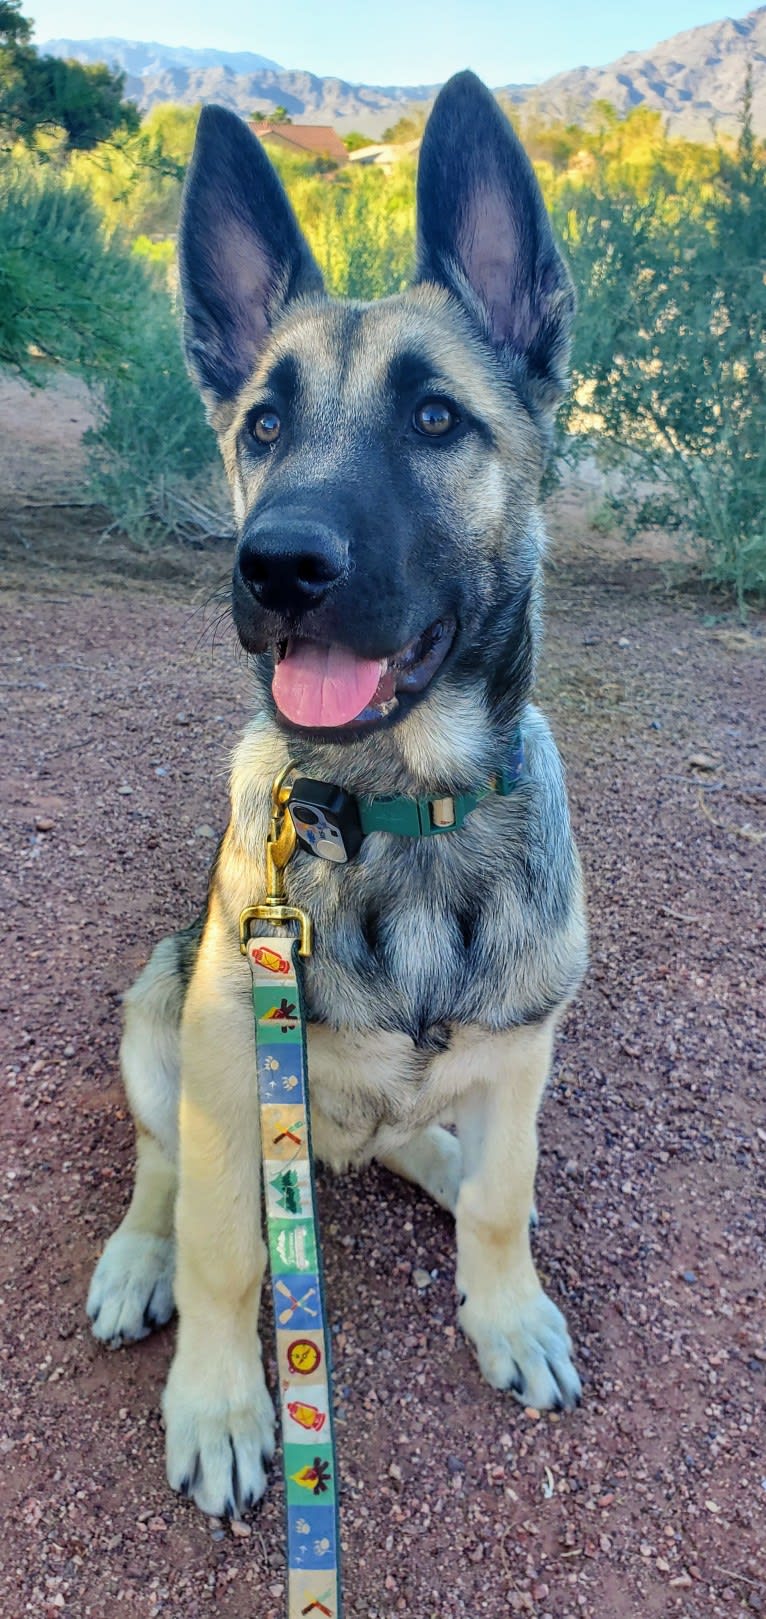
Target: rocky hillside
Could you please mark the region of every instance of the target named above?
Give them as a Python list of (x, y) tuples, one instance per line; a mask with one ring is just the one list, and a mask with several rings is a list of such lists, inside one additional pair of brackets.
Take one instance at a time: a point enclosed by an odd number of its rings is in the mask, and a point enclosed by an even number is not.
[[(632, 52), (606, 67), (579, 67), (536, 85), (508, 85), (500, 87), (512, 100), (545, 118), (580, 121), (594, 100), (606, 99), (623, 112), (642, 104), (662, 111), (672, 132), (706, 140), (715, 131), (734, 131), (748, 61), (752, 64), (755, 130), (766, 136), (766, 4), (739, 20), (727, 19), (680, 33), (649, 50)], [(187, 104), (216, 101), (244, 114), (283, 105), (295, 121), (331, 123), (343, 133), (356, 127), (376, 137), (412, 103), (431, 101), (437, 86), (377, 87), (318, 77), (307, 71), (286, 69), (252, 52), (229, 53), (103, 38), (90, 40), (51, 39), (39, 47), (44, 51), (85, 61), (107, 60), (126, 71), (126, 92), (144, 111), (158, 102), (171, 100)]]
[(663, 111), (672, 132), (701, 140), (709, 139), (713, 130), (735, 130), (748, 60), (752, 63), (754, 124), (759, 133), (766, 134), (766, 6), (761, 6), (740, 20), (727, 19), (680, 33), (646, 52), (631, 52), (604, 68), (579, 68), (553, 77), (527, 94), (526, 101), (545, 117), (579, 121), (595, 99), (606, 99), (623, 112), (642, 104)]

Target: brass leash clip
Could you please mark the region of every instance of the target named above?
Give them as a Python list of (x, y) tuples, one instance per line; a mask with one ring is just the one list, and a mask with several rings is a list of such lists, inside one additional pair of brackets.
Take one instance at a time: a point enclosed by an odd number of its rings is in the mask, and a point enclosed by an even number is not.
[(295, 769), (294, 763), (288, 763), (277, 776), (272, 785), (272, 807), (266, 846), (266, 895), (262, 903), (243, 909), (239, 921), (240, 950), (243, 955), (247, 954), (250, 924), (254, 919), (278, 923), (297, 921), (300, 929), (299, 955), (304, 959), (312, 954), (313, 936), (312, 919), (302, 910), (286, 903), (286, 894), (284, 872), (296, 849), (297, 841), (295, 829), (287, 808), (291, 787), (285, 780)]

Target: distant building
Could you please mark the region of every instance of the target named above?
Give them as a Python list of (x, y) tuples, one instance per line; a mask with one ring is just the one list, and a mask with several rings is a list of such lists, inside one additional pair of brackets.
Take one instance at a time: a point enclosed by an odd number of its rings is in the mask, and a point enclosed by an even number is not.
[(250, 127), (260, 140), (267, 144), (272, 144), (287, 150), (307, 155), (327, 157), (339, 165), (347, 163), (349, 155), (337, 132), (330, 126), (315, 126), (304, 124), (279, 123), (251, 120)]
[(422, 141), (418, 138), (405, 143), (373, 144), (358, 149), (349, 154), (349, 161), (363, 167), (377, 167), (389, 173), (401, 159), (407, 156), (417, 156)]

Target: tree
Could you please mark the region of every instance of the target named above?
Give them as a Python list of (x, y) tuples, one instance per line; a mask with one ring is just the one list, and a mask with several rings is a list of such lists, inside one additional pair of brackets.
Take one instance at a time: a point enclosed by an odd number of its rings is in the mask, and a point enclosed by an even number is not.
[(348, 134), (341, 137), (344, 145), (349, 152), (354, 152), (362, 149), (368, 146), (375, 144), (374, 138), (366, 135), (358, 131), (352, 131)]
[(21, 0), (0, 0), (0, 135), (13, 142), (19, 139), (32, 147), (40, 132), (63, 131), (68, 149), (87, 151), (119, 130), (131, 133), (139, 128), (139, 114), (135, 105), (122, 99), (125, 74), (114, 73), (104, 64), (87, 65), (46, 55), (42, 56), (30, 45), (31, 22), (20, 13)]
[(390, 144), (404, 144), (419, 139), (422, 135), (425, 127), (427, 108), (415, 106), (411, 108), (409, 113), (400, 117), (395, 124), (383, 131), (382, 142)]

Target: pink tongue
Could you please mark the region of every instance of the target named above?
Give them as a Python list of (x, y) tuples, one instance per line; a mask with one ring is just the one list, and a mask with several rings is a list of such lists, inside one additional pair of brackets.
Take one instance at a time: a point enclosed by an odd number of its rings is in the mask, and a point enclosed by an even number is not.
[(368, 705), (378, 686), (385, 664), (378, 660), (364, 659), (337, 645), (324, 646), (303, 640), (290, 640), (285, 657), (276, 665), (272, 687), (274, 699), (282, 715), (294, 724), (309, 728), (325, 728), (341, 726), (356, 718)]

